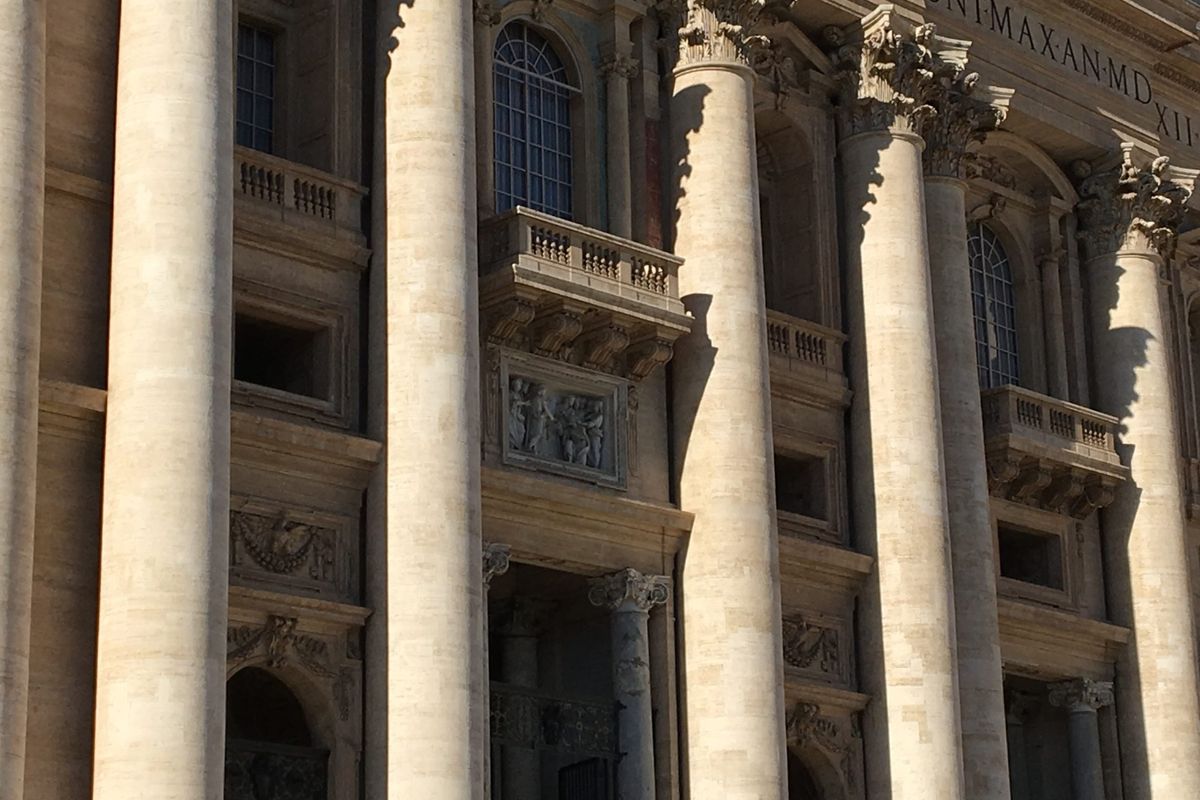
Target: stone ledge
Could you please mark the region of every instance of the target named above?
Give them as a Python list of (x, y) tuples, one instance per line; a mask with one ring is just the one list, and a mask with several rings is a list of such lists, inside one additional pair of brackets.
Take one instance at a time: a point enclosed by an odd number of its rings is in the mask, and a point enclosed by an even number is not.
[(786, 584), (800, 584), (822, 589), (832, 588), (847, 593), (856, 593), (873, 570), (874, 561), (872, 557), (843, 547), (795, 537), (779, 537), (779, 549), (781, 581)]
[(320, 426), (295, 423), (235, 408), (231, 415), (231, 463), (262, 468), (278, 473), (309, 478), (359, 490), (365, 489), (371, 473), (381, 456), (382, 446), (379, 442), (357, 435), (329, 430)]
[(824, 707), (838, 708), (851, 712), (863, 711), (871, 700), (870, 695), (807, 681), (789, 673), (785, 678), (785, 697), (788, 704), (797, 701), (801, 701)]
[(620, 497), (598, 490), (571, 486), (512, 470), (484, 467), (482, 471), (482, 498), (484, 539), (512, 546), (512, 560), (592, 575), (630, 567), (649, 574), (671, 573), (675, 556), (692, 525), (692, 515), (669, 505)]
[(1073, 679), (1082, 677), (1097, 680), (1111, 680), (1114, 674), (1114, 662), (1132, 635), (1128, 628), (1023, 601), (1002, 597), (999, 601), (999, 624), (1002, 654), (1005, 668), (1038, 679)]
[(336, 634), (351, 628), (363, 626), (372, 612), (365, 607), (291, 594), (231, 585), (229, 591), (229, 623), (256, 624), (261, 623), (267, 615), (272, 615), (298, 618), (298, 629), (324, 634)]
[(102, 440), (104, 433), (104, 418), (106, 406), (106, 390), (62, 381), (42, 378), (39, 382), (39, 433), (83, 440)]

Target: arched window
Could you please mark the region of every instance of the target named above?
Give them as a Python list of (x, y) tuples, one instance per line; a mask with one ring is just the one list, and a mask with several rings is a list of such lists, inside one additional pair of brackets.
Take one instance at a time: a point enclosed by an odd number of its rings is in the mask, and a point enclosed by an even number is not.
[(981, 223), (970, 225), (968, 233), (968, 245), (978, 370), (981, 388), (990, 388), (1019, 383), (1019, 371), (1013, 279), (1010, 261), (1000, 241), (992, 231)]
[(572, 131), (570, 115), (571, 97), (576, 90), (570, 84), (565, 65), (545, 37), (523, 23), (513, 22), (502, 29), (497, 40), (494, 58), (494, 160), (497, 211), (502, 212), (519, 205), (568, 219), (572, 218)]

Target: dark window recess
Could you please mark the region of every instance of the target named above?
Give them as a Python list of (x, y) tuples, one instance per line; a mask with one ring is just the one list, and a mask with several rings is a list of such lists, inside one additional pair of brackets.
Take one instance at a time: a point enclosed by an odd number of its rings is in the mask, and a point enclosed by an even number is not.
[(241, 22), (238, 27), (237, 86), (236, 93), (236, 144), (268, 153), (274, 152), (276, 80), (277, 63), (276, 54), (276, 37), (273, 32)]
[(234, 379), (299, 395), (328, 400), (330, 393), (329, 363), (330, 333), (328, 329), (286, 324), (240, 314), (235, 314), (234, 347)]
[(1007, 578), (1058, 590), (1064, 589), (1064, 579), (1060, 538), (1052, 534), (1042, 534), (1001, 526), (998, 532), (1001, 576)]
[(777, 507), (781, 511), (797, 514), (828, 522), (827, 495), (824, 459), (813, 456), (784, 456), (776, 454), (774, 459)]

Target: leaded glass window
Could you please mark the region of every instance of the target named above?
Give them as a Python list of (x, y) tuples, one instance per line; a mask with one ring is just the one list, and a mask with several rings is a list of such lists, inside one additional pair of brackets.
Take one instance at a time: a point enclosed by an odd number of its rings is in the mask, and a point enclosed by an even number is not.
[(983, 224), (977, 223), (970, 226), (968, 233), (968, 244), (978, 371), (981, 388), (990, 388), (1019, 383), (1019, 369), (1014, 289), (1011, 264), (1002, 244), (993, 232)]
[(270, 153), (274, 150), (274, 114), (276, 66), (276, 42), (274, 33), (242, 22), (238, 27), (236, 141), (239, 145)]
[(494, 163), (497, 212), (502, 212), (519, 205), (568, 219), (572, 218), (572, 157), (571, 98), (576, 90), (570, 83), (565, 66), (546, 38), (522, 22), (514, 22), (502, 29), (497, 40), (494, 61)]

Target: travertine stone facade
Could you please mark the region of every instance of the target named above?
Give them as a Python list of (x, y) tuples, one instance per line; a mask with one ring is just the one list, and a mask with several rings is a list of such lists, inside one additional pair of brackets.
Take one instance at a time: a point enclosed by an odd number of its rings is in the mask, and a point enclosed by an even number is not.
[(410, 800), (1179, 800), (1200, 794), (1200, 209), (1192, 194), (1200, 156), (1200, 5), (1149, 0), (808, 0), (216, 0), (7, 0), (0, 16), (0, 638), (0, 800)]

